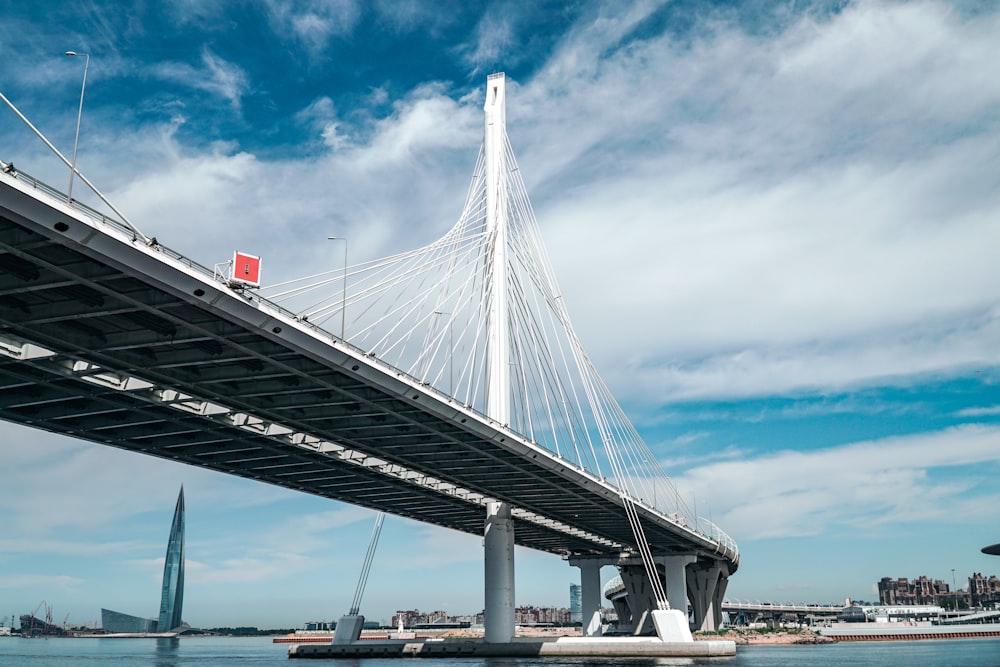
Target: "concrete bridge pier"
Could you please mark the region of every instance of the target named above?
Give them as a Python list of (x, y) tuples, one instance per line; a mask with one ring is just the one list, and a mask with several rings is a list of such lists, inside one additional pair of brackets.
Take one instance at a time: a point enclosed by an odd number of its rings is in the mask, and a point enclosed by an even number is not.
[(718, 561), (706, 566), (692, 568), (688, 582), (688, 595), (693, 612), (695, 628), (702, 631), (713, 631), (719, 629), (722, 624), (722, 606), (728, 582), (728, 571)]
[(687, 567), (697, 561), (697, 556), (690, 554), (688, 555), (664, 556), (656, 559), (657, 563), (663, 567), (665, 579), (665, 586), (669, 605), (672, 609), (676, 609), (687, 615), (688, 601)]
[[(630, 632), (635, 635), (648, 634), (654, 630), (651, 612), (657, 608), (657, 604), (648, 581), (645, 570), (640, 564), (624, 563), (618, 566), (627, 597), (620, 603), (616, 601), (615, 607), (619, 614), (619, 627), (628, 627)], [(688, 567), (697, 562), (697, 556), (693, 554), (654, 557), (657, 570), (663, 581), (667, 596), (667, 601), (671, 609), (678, 610), (687, 618), (689, 585), (688, 578)]]
[(511, 642), (515, 634), (515, 579), (514, 556), (514, 531), (510, 505), (502, 502), (490, 502), (487, 506), (484, 535), (485, 586), (484, 597), (485, 601), (484, 610), (485, 641), (493, 643)]
[(643, 566), (634, 564), (619, 565), (620, 576), (626, 592), (627, 606), (629, 614), (628, 618), (624, 618), (619, 613), (619, 628), (628, 630), (631, 634), (636, 635), (651, 634), (654, 629), (651, 613), (656, 607), (656, 602)]
[(616, 561), (605, 558), (583, 558), (575, 557), (569, 559), (569, 565), (580, 568), (582, 620), (583, 636), (597, 637), (603, 635), (601, 612), (601, 604), (602, 591), (600, 571), (604, 565), (613, 565)]

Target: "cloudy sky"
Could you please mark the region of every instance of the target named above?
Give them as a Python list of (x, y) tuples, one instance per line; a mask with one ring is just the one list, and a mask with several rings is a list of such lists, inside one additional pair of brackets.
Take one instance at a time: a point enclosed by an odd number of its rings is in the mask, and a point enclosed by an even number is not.
[[(78, 166), (145, 233), (209, 266), (227, 259), (235, 247), (264, 256), (265, 284), (340, 266), (342, 250), (325, 237), (348, 237), (352, 263), (423, 245), (446, 232), (459, 216), (481, 138), (486, 74), (506, 71), (508, 131), (569, 309), (590, 355), (664, 467), (698, 508), (739, 541), (743, 564), (729, 585), (729, 597), (814, 602), (871, 599), (878, 578), (927, 576), (960, 583), (974, 571), (1000, 575), (1000, 561), (978, 550), (1000, 540), (1000, 88), (1000, 9), (992, 2), (698, 2), (453, 2), (321, 0), (169, 0), (122, 9), (116, 2), (2, 3), (0, 88), (64, 154), (71, 153), (85, 59), (63, 56), (67, 49), (90, 55)], [(170, 515), (182, 483), (188, 507), (186, 620), (195, 625), (293, 626), (343, 615), (349, 606), (374, 516), (371, 512), (213, 473), (0, 423), (0, 618), (31, 612), (45, 599), (57, 622), (92, 623), (104, 607), (141, 615), (155, 615)], [(466, 613), (482, 609), (481, 539), (389, 518), (361, 610), (375, 620), (408, 608)], [(576, 572), (553, 556), (520, 550), (516, 602), (565, 607)], [(0, 108), (0, 158), (63, 189), (69, 172), (7, 108)]]

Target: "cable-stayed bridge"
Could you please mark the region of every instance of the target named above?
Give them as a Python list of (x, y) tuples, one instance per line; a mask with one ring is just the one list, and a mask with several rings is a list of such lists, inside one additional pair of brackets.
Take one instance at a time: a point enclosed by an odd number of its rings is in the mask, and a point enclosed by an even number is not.
[(716, 628), (727, 581), (739, 564), (737, 546), (719, 529), (689, 510), (600, 378), (574, 333), (549, 264), (506, 132), (504, 77), (492, 74), (488, 81), (483, 145), (460, 220), (442, 239), (415, 251), (260, 290), (204, 267), (149, 238), (122, 216), (106, 217), (1, 162), (0, 187), (0, 417), (8, 421), (233, 474), (485, 536), (487, 640), (504, 641), (513, 636), (514, 544), (562, 555), (581, 568), (585, 621), (591, 634), (600, 604), (600, 567), (618, 565), (626, 584), (636, 630), (648, 629), (653, 610), (693, 608), (697, 627)]

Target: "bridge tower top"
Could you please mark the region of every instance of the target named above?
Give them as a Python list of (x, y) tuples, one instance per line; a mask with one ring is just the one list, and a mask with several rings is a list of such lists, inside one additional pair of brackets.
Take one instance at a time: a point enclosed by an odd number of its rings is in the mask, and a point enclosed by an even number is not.
[(509, 352), (510, 345), (508, 295), (508, 262), (507, 179), (504, 156), (506, 143), (505, 116), (505, 74), (495, 73), (488, 76), (485, 106), (484, 148), (486, 184), (486, 231), (489, 238), (488, 300), (488, 392), (487, 415), (502, 424), (510, 425), (510, 373)]

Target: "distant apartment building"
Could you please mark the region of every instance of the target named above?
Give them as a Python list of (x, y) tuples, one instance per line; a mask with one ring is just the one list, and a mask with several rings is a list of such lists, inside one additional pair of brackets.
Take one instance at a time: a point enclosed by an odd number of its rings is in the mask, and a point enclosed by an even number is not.
[(404, 628), (411, 628), (418, 624), (425, 624), (427, 621), (427, 615), (416, 609), (412, 610), (399, 610), (392, 616), (391, 623), (392, 627), (397, 627), (401, 624)]
[(440, 610), (429, 612), (422, 612), (419, 610), (415, 609), (413, 610), (397, 610), (391, 620), (392, 627), (398, 627), (401, 621), (404, 628), (414, 628), (422, 626), (471, 625), (469, 617), (450, 617), (446, 611)]
[(1000, 603), (1000, 580), (997, 576), (993, 575), (986, 577), (980, 573), (974, 573), (968, 580), (969, 601), (971, 606), (976, 607), (992, 607)]
[[(423, 626), (463, 626), (467, 627), (473, 623), (482, 625), (484, 618), (483, 612), (474, 615), (451, 616), (445, 611), (436, 611), (425, 613), (417, 609), (411, 610), (397, 610), (391, 619), (392, 627), (398, 627), (400, 620), (405, 628), (417, 628)], [(523, 606), (515, 608), (515, 623), (522, 625), (557, 625), (562, 626), (571, 624), (571, 611), (567, 608)]]
[(571, 614), (569, 609), (565, 608), (523, 606), (515, 609), (515, 623), (522, 625), (569, 625), (571, 622)]
[(906, 578), (893, 579), (889, 577), (884, 577), (878, 582), (879, 604), (891, 606), (898, 605), (938, 605), (941, 597), (950, 592), (949, 586), (941, 580), (930, 580), (925, 576), (921, 576), (915, 580), (911, 581)]
[(952, 608), (964, 606), (973, 607), (992, 607), (1000, 603), (1000, 580), (994, 575), (987, 577), (979, 573), (974, 573), (968, 580), (968, 589), (951, 591), (948, 584), (940, 580), (932, 580), (925, 576), (921, 576), (911, 581), (906, 578), (893, 579), (885, 576), (878, 582), (879, 604), (888, 606), (897, 605), (934, 605)]

